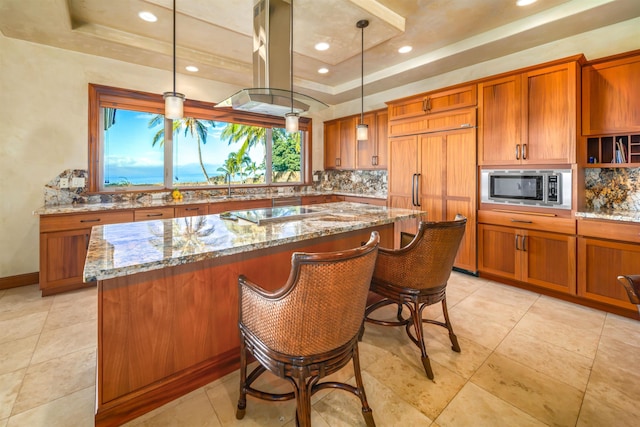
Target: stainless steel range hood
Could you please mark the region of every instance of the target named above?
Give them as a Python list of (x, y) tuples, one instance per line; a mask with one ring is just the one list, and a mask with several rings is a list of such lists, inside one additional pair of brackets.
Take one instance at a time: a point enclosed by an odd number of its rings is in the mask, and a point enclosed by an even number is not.
[(292, 110), (298, 114), (320, 110), (329, 106), (309, 96), (290, 91), (290, 75), (291, 69), (290, 56), (290, 13), (291, 3), (286, 0), (255, 0), (254, 6), (253, 45), (253, 81), (254, 87), (241, 90), (214, 106), (218, 108), (227, 108), (276, 116), (283, 116)]

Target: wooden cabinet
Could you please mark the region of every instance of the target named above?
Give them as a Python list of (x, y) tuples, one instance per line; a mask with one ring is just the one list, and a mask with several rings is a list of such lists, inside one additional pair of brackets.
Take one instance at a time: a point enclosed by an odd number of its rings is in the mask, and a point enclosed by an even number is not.
[(538, 217), (525, 214), (479, 211), (478, 216), (478, 270), (482, 273), (517, 281), (572, 295), (576, 295), (576, 253), (575, 220), (549, 217)]
[[(586, 167), (595, 167), (599, 168), (606, 167), (638, 167), (640, 164), (640, 134), (615, 134), (617, 135), (599, 136), (594, 136), (583, 138), (587, 141), (583, 146), (585, 150), (579, 150), (578, 159), (581, 164)], [(621, 145), (622, 150), (618, 150)], [(618, 155), (617, 151), (621, 152)]]
[[(390, 139), (389, 168), (389, 187), (388, 192), (389, 206), (422, 210), (426, 212), (426, 218), (431, 221), (453, 220), (457, 213), (466, 216), (468, 220), (464, 238), (454, 265), (458, 268), (473, 272), (477, 271), (476, 256), (476, 138), (475, 128), (462, 129), (394, 138)], [(401, 231), (416, 233), (417, 222), (403, 224)], [(396, 235), (396, 246), (400, 240)]]
[(117, 212), (100, 212), (77, 214), (40, 216), (40, 248), (39, 252), (40, 276), (40, 288), (44, 296), (92, 285), (83, 283), (83, 270), (92, 226), (133, 221), (133, 211), (121, 211)]
[(640, 133), (640, 51), (636, 51), (614, 57), (592, 63), (582, 68), (582, 135), (594, 135), (624, 133)]
[(339, 201), (343, 198), (333, 195), (314, 195), (312, 196), (302, 196), (302, 205), (316, 204), (325, 203), (329, 203)]
[(476, 85), (474, 84), (441, 91), (428, 93), (414, 96), (394, 101), (388, 103), (389, 116), (389, 120), (393, 120), (424, 116), (424, 115), (433, 114), (455, 109), (464, 108), (476, 105), (477, 98), (476, 93)]
[(272, 207), (272, 199), (254, 199), (256, 200), (232, 201), (226, 201), (214, 203), (209, 204), (208, 209), (208, 214), (217, 214), (223, 212), (237, 210), (242, 210), (264, 208), (268, 208)]
[(342, 169), (346, 170), (361, 169), (387, 169), (387, 138), (388, 114), (386, 109), (365, 113), (362, 118), (362, 122), (368, 125), (368, 140), (356, 141), (356, 128), (361, 119), (360, 115), (354, 115), (325, 122), (324, 126), (325, 158), (325, 169)]
[(471, 128), (475, 126), (476, 120), (476, 111), (475, 108), (455, 110), (437, 114), (433, 114), (418, 118), (411, 118), (389, 121), (389, 137), (395, 137), (409, 135), (414, 135), (424, 133), (458, 129)]
[[(388, 113), (386, 109), (366, 113), (363, 116), (363, 123), (368, 125), (368, 140), (356, 141), (356, 169), (387, 169), (387, 145)], [(356, 122), (359, 123), (359, 118)]]
[(640, 268), (640, 224), (587, 219), (579, 219), (578, 224), (578, 295), (591, 300), (636, 312), (636, 307), (630, 303), (627, 295), (622, 286), (617, 280), (617, 275), (639, 274)]
[(355, 115), (343, 118), (337, 119), (325, 123), (324, 143), (325, 149), (325, 169), (355, 169), (355, 158), (356, 136), (355, 131), (357, 122)]
[(578, 115), (578, 65), (577, 60), (565, 63), (546, 67), (483, 82), (478, 85), (479, 97), (478, 105), (479, 131), (479, 165), (507, 165), (530, 164), (535, 165), (575, 163), (576, 135)]
[(174, 207), (159, 207), (157, 208), (150, 208), (138, 209), (134, 210), (134, 221), (156, 220), (161, 219), (174, 218)]
[(199, 204), (197, 205), (192, 205), (176, 206), (174, 209), (174, 217), (178, 218), (179, 217), (183, 217), (204, 215), (208, 215), (208, 204)]

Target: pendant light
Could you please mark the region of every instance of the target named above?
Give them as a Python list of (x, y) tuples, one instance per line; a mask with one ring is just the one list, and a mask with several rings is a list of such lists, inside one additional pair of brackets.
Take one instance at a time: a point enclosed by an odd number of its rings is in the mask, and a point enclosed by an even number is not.
[(173, 92), (164, 92), (163, 95), (165, 102), (165, 118), (175, 120), (182, 119), (183, 115), (183, 105), (185, 98), (184, 94), (176, 92), (176, 0), (173, 0)]
[(369, 24), (369, 20), (361, 20), (357, 22), (356, 26), (361, 29), (361, 113), (360, 122), (357, 126), (356, 136), (358, 141), (364, 140), (368, 140), (368, 124), (363, 123), (364, 107), (364, 64), (364, 30)]
[(290, 93), (291, 111), (285, 114), (285, 127), (287, 132), (291, 133), (298, 132), (299, 128), (299, 113), (294, 112), (293, 93), (293, 0), (291, 0), (290, 5)]

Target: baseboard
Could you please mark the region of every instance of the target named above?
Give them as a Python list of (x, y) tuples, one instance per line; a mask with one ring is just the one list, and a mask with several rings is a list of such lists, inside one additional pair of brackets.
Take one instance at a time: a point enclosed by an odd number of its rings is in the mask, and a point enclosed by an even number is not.
[(37, 284), (39, 283), (39, 272), (33, 272), (24, 274), (0, 278), (0, 290), (30, 285)]

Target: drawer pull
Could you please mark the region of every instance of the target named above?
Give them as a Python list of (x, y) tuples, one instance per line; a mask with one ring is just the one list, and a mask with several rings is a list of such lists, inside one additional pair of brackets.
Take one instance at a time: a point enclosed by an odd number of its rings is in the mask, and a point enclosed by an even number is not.
[(201, 209), (199, 208), (185, 208), (186, 211), (198, 211)]
[(164, 215), (161, 213), (150, 213), (145, 216), (150, 217), (160, 217)]
[(530, 220), (523, 220), (515, 219), (511, 219), (511, 222), (518, 223), (523, 223), (530, 224), (534, 222)]
[(81, 223), (85, 223), (98, 222), (100, 221), (99, 217), (98, 219), (84, 219), (80, 220)]

